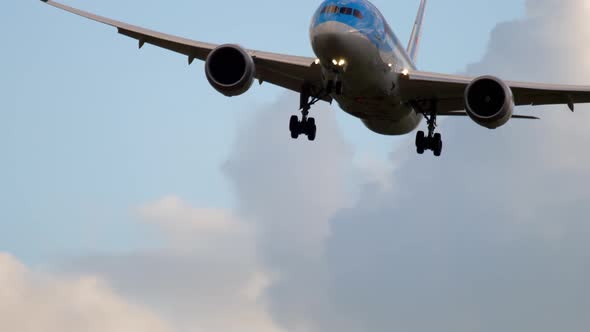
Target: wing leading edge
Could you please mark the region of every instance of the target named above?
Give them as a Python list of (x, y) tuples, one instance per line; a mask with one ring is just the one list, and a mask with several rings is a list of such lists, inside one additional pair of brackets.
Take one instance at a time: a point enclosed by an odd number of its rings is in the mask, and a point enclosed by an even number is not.
[[(400, 84), (402, 94), (408, 101), (423, 100), (438, 100), (438, 110), (442, 114), (456, 111), (465, 110), (464, 97), (465, 88), (476, 78), (464, 76), (415, 71), (411, 71), (407, 75), (403, 75)], [(573, 111), (575, 103), (590, 103), (590, 86), (562, 85), (509, 81), (504, 82), (511, 88), (516, 106), (531, 105), (566, 105)]]
[[(252, 50), (246, 50), (252, 57), (256, 65), (256, 78), (261, 82), (267, 82), (300, 93), (304, 86), (319, 91), (322, 89), (321, 67), (315, 64), (315, 58), (286, 55)], [(117, 28), (118, 33), (137, 40), (140, 48), (145, 44), (151, 44), (187, 56), (190, 65), (195, 59), (205, 60), (211, 51), (220, 45), (196, 41), (147, 29), (97, 15), (68, 6), (52, 0), (40, 0), (44, 3), (71, 13)], [(328, 96), (323, 100), (330, 101)]]

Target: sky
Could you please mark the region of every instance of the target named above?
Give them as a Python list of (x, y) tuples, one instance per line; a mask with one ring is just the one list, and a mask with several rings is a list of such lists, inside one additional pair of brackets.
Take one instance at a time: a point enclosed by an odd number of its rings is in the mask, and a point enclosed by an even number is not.
[[(29, 0), (10, 3), (1, 13), (0, 32), (5, 45), (0, 64), (0, 149), (3, 157), (0, 166), (0, 313), (0, 330), (46, 331), (146, 331), (271, 332), (378, 331), (395, 329), (409, 331), (586, 331), (590, 306), (587, 220), (590, 159), (584, 154), (589, 136), (584, 105), (573, 115), (560, 106), (537, 110), (544, 119), (537, 123), (512, 122), (494, 132), (478, 127), (467, 119), (445, 120), (441, 125), (446, 145), (442, 159), (414, 155), (413, 137), (384, 137), (375, 135), (334, 106), (319, 105), (313, 109), (319, 125), (318, 142), (291, 141), (285, 125), (296, 109), (298, 96), (264, 84), (243, 96), (226, 99), (208, 86), (201, 63), (188, 67), (184, 57), (148, 46), (138, 52), (136, 42), (116, 34), (114, 30)], [(588, 3), (580, 0), (478, 1), (431, 1), (429, 5), (419, 61), (420, 69), (439, 72), (490, 73), (509, 79), (585, 84), (590, 71)], [(203, 41), (236, 42), (248, 48), (311, 56), (307, 28), (318, 1), (279, 2), (275, 1), (196, 3), (192, 1), (78, 1), (68, 4), (134, 24)], [(375, 1), (401, 39), (407, 40), (419, 1)]]

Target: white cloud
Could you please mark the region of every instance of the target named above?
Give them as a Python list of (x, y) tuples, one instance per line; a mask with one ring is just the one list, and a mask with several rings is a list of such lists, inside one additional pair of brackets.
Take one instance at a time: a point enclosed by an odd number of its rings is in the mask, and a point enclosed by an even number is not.
[(138, 209), (139, 214), (144, 221), (156, 223), (163, 227), (178, 233), (188, 232), (193, 233), (205, 233), (209, 234), (214, 233), (223, 233), (240, 231), (243, 228), (228, 211), (222, 209), (196, 208), (176, 196), (168, 196)]
[(51, 332), (108, 331), (116, 332), (131, 331), (164, 332), (172, 331), (168, 325), (155, 314), (147, 309), (129, 302), (114, 292), (104, 283), (96, 277), (84, 277), (68, 279), (50, 276), (30, 270), (11, 256), (0, 252), (0, 331), (36, 332), (41, 331)]
[(87, 257), (73, 263), (72, 272), (89, 272), (105, 276), (121, 293), (142, 303), (148, 303), (163, 317), (170, 321), (178, 331), (197, 332), (280, 332), (267, 311), (262, 295), (272, 280), (258, 260), (254, 229), (229, 211), (221, 209), (198, 208), (174, 195), (140, 206), (136, 211), (141, 220), (155, 227), (164, 234), (166, 245), (157, 251), (126, 255)]

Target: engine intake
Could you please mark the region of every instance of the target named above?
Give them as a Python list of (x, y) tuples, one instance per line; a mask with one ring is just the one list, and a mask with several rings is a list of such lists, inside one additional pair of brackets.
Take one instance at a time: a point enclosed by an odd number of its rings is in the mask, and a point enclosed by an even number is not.
[(465, 102), (466, 110), (471, 119), (481, 126), (491, 129), (495, 129), (507, 123), (512, 116), (514, 108), (514, 102), (512, 92), (509, 86), (501, 80), (492, 76), (483, 76), (476, 79), (468, 85), (465, 91)]
[(231, 97), (240, 95), (246, 92), (252, 86), (255, 76), (255, 65), (251, 56), (243, 49), (239, 45), (222, 45), (211, 51), (206, 60), (205, 66), (206, 76), (210, 84), (219, 92), (226, 96)]

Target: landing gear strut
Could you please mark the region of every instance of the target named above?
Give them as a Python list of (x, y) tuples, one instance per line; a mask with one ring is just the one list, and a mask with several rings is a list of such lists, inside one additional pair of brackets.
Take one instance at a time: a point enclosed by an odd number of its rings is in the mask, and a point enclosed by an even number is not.
[(437, 126), (437, 117), (436, 102), (433, 102), (430, 108), (430, 112), (422, 112), (422, 113), (427, 121), (428, 127), (428, 135), (427, 137), (423, 131), (418, 131), (416, 138), (416, 146), (418, 154), (423, 154), (427, 150), (433, 151), (434, 155), (438, 157), (441, 155), (443, 146), (442, 137), (441, 133), (434, 133)]
[(337, 80), (328, 80), (326, 84), (326, 94), (329, 95), (333, 93), (337, 95), (342, 95), (343, 93), (343, 82), (339, 79), (335, 79)]

